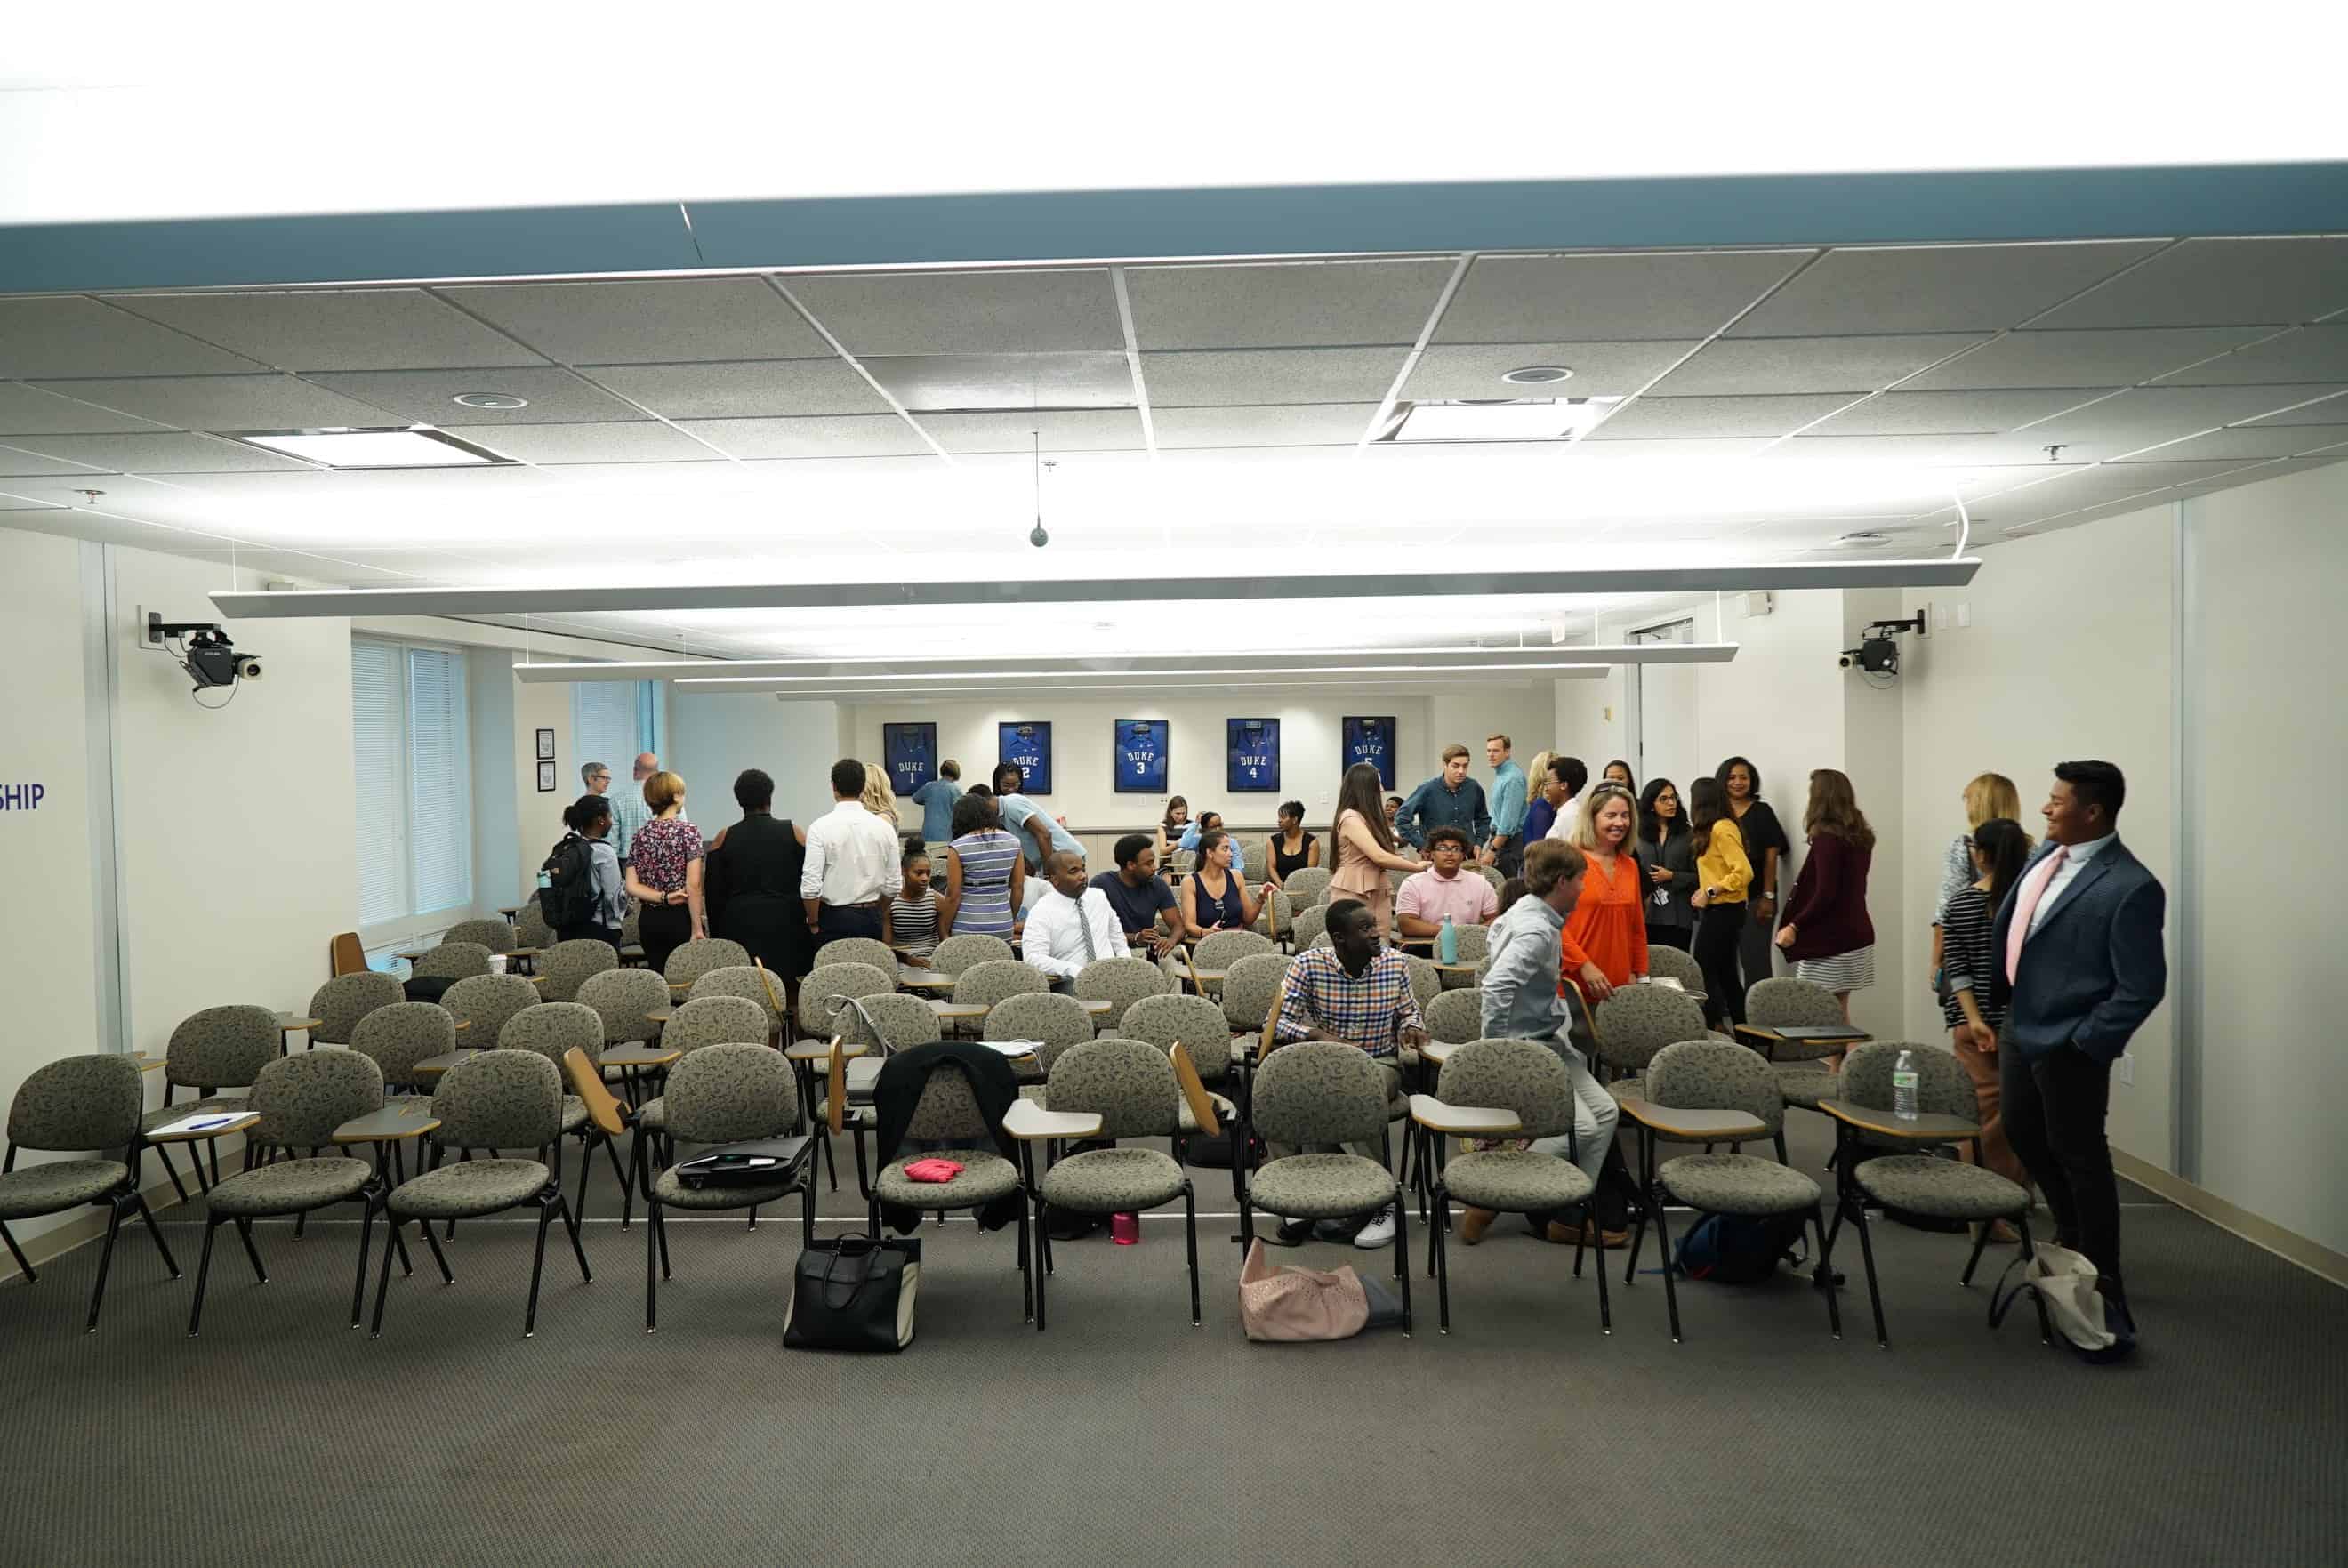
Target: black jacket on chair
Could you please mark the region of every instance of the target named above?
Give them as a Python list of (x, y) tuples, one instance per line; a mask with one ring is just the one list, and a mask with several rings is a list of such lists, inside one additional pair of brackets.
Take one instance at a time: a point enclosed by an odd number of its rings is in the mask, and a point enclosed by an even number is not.
[[(941, 1068), (963, 1071), (972, 1085), (979, 1109), (1003, 1156), (1017, 1165), (1018, 1150), (1002, 1126), (1004, 1117), (1019, 1097), (1016, 1073), (1004, 1055), (984, 1045), (965, 1041), (939, 1041), (895, 1053), (884, 1059), (873, 1090), (879, 1168), (892, 1163), (931, 1073)], [(994, 1230), (1017, 1219), (1024, 1197), (1017, 1190), (977, 1211), (977, 1222), (983, 1229)], [(917, 1209), (885, 1203), (880, 1206), (884, 1222), (902, 1233), (911, 1232), (920, 1222)]]

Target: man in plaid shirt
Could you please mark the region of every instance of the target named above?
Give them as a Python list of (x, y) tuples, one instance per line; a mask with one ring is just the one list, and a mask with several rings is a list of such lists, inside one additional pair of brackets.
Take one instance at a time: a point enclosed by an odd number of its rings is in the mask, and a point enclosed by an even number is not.
[[(1326, 923), (1330, 949), (1308, 949), (1292, 959), (1285, 976), (1274, 1035), (1281, 1044), (1304, 1040), (1335, 1041), (1359, 1047), (1382, 1063), (1390, 1101), (1399, 1094), (1398, 1049), (1426, 1045), (1428, 1034), (1410, 985), (1408, 961), (1402, 954), (1381, 948), (1375, 913), (1356, 899), (1333, 902)], [(1367, 1250), (1392, 1244), (1395, 1220), (1390, 1205), (1353, 1234), (1355, 1246)], [(1281, 1225), (1274, 1239), (1281, 1244), (1297, 1245), (1317, 1228), (1312, 1220), (1292, 1220)], [(1344, 1221), (1323, 1221), (1316, 1231), (1325, 1239), (1343, 1237), (1351, 1227)], [(1343, 1151), (1379, 1161), (1383, 1150), (1365, 1143), (1348, 1143)], [(1297, 1150), (1272, 1144), (1268, 1150), (1275, 1159)]]

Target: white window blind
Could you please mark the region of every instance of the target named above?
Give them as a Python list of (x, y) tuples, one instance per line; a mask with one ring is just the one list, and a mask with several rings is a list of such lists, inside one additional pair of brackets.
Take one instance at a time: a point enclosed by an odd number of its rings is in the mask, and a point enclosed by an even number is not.
[(407, 723), (402, 649), (393, 645), (355, 640), (352, 652), (354, 740), (359, 909), (356, 919), (363, 927), (410, 913), (407, 897)]
[(353, 701), (360, 923), (363, 929), (470, 905), (472, 895), (471, 768), (465, 655), (447, 650), (355, 638), (353, 645)]
[[(572, 744), (576, 766), (599, 760), (612, 771), (613, 780), (610, 792), (615, 799), (622, 791), (636, 788), (631, 778), (632, 763), (640, 752), (656, 749), (656, 739), (647, 720), (654, 683), (582, 681), (572, 685)], [(570, 782), (578, 780), (575, 765)]]
[(469, 907), (472, 895), (472, 830), (466, 659), (462, 654), (421, 647), (407, 649), (410, 780), (409, 802), (414, 814), (411, 838), (414, 899), (413, 913)]

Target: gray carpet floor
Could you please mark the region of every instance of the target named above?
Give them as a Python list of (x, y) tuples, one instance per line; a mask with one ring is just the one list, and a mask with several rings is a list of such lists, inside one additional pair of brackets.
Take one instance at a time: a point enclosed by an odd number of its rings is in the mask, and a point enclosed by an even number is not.
[[(528, 1220), (463, 1223), (448, 1252), (458, 1284), (395, 1274), (383, 1339), (345, 1327), (356, 1236), (353, 1220), (258, 1232), (273, 1283), (260, 1286), (224, 1231), (200, 1340), (184, 1336), (201, 1210), (163, 1213), (188, 1279), (170, 1283), (143, 1234), (125, 1233), (99, 1333), (79, 1331), (97, 1249), (87, 1246), (0, 1295), (0, 1557), (18, 1563), (484, 1563), (853, 1562), (1888, 1563), (2337, 1563), (2348, 1529), (2348, 1295), (2135, 1189), (2125, 1226), (2146, 1349), (2133, 1366), (2094, 1369), (2040, 1344), (2033, 1322), (1985, 1328), (1986, 1290), (1959, 1288), (1962, 1238), (1877, 1226), (1893, 1348), (1872, 1342), (1854, 1245), (1839, 1343), (1807, 1283), (1684, 1288), (1684, 1343), (1670, 1342), (1659, 1276), (1615, 1291), (1612, 1336), (1599, 1334), (1593, 1284), (1510, 1219), (1478, 1249), (1452, 1249), (1454, 1332), (1439, 1335), (1423, 1274), (1418, 1330), (1304, 1347), (1248, 1345), (1239, 1329), (1230, 1219), (1200, 1222), (1206, 1324), (1189, 1324), (1180, 1217), (1148, 1219), (1138, 1247), (1095, 1239), (1059, 1247), (1048, 1334), (1023, 1325), (1012, 1233), (928, 1224), (916, 1345), (904, 1356), (856, 1358), (782, 1350), (780, 1296), (798, 1245), (796, 1215), (675, 1222), (658, 1335), (643, 1333), (644, 1226), (621, 1230), (608, 1168), (591, 1202), (589, 1285), (556, 1238), (535, 1338), (520, 1336), (532, 1229)], [(1383, 1256), (1323, 1243), (1272, 1255), (1285, 1263), (1383, 1267)], [(1230, 1211), (1228, 1173), (1198, 1171), (1202, 1212)], [(1815, 1170), (1826, 1143), (1797, 1113), (1795, 1161)], [(851, 1177), (820, 1212), (855, 1214)]]

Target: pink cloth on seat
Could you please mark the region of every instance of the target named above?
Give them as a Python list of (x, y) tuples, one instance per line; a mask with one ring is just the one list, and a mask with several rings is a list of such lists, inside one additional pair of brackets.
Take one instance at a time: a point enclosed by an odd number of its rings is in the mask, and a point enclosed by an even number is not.
[(929, 1183), (948, 1183), (963, 1171), (964, 1168), (961, 1163), (947, 1159), (932, 1157), (912, 1161), (905, 1167), (904, 1173), (910, 1180)]

